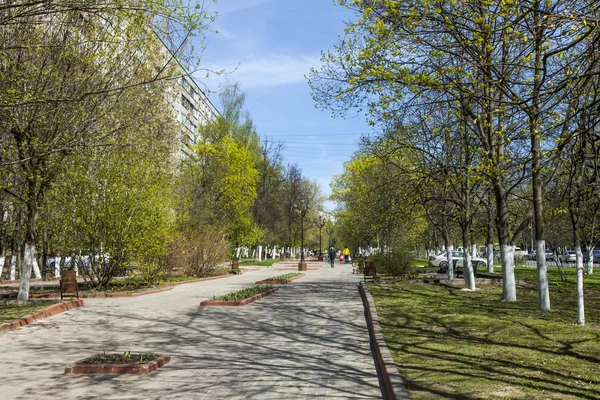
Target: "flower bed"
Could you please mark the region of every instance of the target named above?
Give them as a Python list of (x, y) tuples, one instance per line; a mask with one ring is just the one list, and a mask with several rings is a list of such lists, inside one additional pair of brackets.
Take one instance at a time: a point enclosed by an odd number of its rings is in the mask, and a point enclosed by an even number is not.
[(37, 320), (43, 319), (63, 312), (70, 309), (83, 306), (83, 300), (71, 300), (50, 305), (44, 308), (40, 309), (34, 306), (28, 308), (28, 306), (18, 307), (24, 310), (30, 309), (32, 312), (29, 314), (10, 321), (6, 320), (0, 326), (0, 331), (15, 329), (32, 323)]
[(170, 356), (166, 354), (158, 355), (153, 352), (147, 353), (132, 353), (127, 351), (122, 354), (111, 354), (101, 353), (78, 361), (65, 368), (65, 374), (80, 373), (99, 373), (122, 374), (146, 374), (152, 372), (165, 365), (170, 361)]
[(287, 284), (305, 275), (306, 274), (298, 273), (287, 273), (289, 274), (285, 274), (273, 277), (260, 281), (255, 282), (255, 284)]
[(223, 296), (216, 296), (209, 300), (201, 301), (200, 306), (241, 306), (249, 304), (275, 292), (277, 289), (270, 286), (254, 286), (238, 291), (229, 293)]

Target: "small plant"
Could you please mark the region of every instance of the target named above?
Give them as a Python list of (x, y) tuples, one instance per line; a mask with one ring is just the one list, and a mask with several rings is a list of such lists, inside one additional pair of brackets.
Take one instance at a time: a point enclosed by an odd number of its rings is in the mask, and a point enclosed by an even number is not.
[(107, 363), (120, 364), (130, 364), (143, 363), (155, 360), (158, 356), (154, 353), (154, 349), (150, 352), (137, 354), (126, 351), (121, 354), (114, 353), (114, 354), (107, 353), (104, 349), (103, 351), (94, 357), (90, 358), (86, 363), (91, 364)]
[(294, 278), (303, 274), (299, 273), (288, 273), (286, 274), (285, 274), (269, 278), (265, 279), (265, 281), (286, 281)]
[(252, 287), (243, 289), (235, 292), (232, 292), (222, 296), (213, 296), (212, 300), (225, 301), (240, 301), (253, 296), (259, 294), (263, 293), (273, 288), (273, 286), (268, 286), (258, 285)]

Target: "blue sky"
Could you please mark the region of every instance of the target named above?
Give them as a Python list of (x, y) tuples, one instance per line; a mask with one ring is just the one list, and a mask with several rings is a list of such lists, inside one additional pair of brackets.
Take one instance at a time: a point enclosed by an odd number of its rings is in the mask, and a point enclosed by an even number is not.
[[(343, 31), (345, 20), (353, 19), (352, 13), (330, 0), (221, 0), (216, 4), (206, 1), (206, 7), (219, 13), (211, 29), (218, 30), (219, 34), (207, 33), (208, 43), (202, 57), (201, 67), (217, 70), (235, 71), (231, 74), (231, 80), (240, 82), (241, 89), (248, 94), (246, 106), (251, 115), (260, 136), (284, 142), (283, 158), (286, 164), (297, 163), (306, 177), (317, 181), (326, 195), (330, 194), (331, 175), (342, 173), (344, 163), (356, 149), (361, 134), (367, 134), (371, 131), (363, 117), (332, 118), (330, 112), (316, 109), (305, 78), (311, 67), (319, 67), (320, 51), (331, 49)], [(223, 79), (215, 76), (205, 79), (204, 74), (199, 73), (197, 79), (213, 91), (217, 91)], [(209, 94), (212, 102), (219, 108), (218, 94)], [(326, 207), (330, 209), (334, 206), (329, 202)]]

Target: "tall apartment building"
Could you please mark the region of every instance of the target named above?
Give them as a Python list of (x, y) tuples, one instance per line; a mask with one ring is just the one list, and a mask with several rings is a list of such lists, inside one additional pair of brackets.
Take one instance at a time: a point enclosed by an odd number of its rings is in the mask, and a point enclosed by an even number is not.
[(199, 138), (199, 127), (208, 123), (216, 120), (220, 114), (205, 94), (191, 77), (185, 73), (183, 68), (180, 64), (181, 76), (173, 85), (173, 92), (170, 97), (170, 101), (173, 106), (175, 116), (182, 126), (181, 137), (181, 145), (179, 155), (181, 158), (185, 158), (189, 150), (189, 145), (196, 144)]

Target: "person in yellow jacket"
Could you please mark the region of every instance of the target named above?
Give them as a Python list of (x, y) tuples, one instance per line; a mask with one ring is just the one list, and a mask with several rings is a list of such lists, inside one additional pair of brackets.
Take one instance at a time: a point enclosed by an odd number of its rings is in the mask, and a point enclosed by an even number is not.
[(343, 251), (344, 259), (344, 263), (349, 263), (350, 250), (346, 247), (345, 246)]

